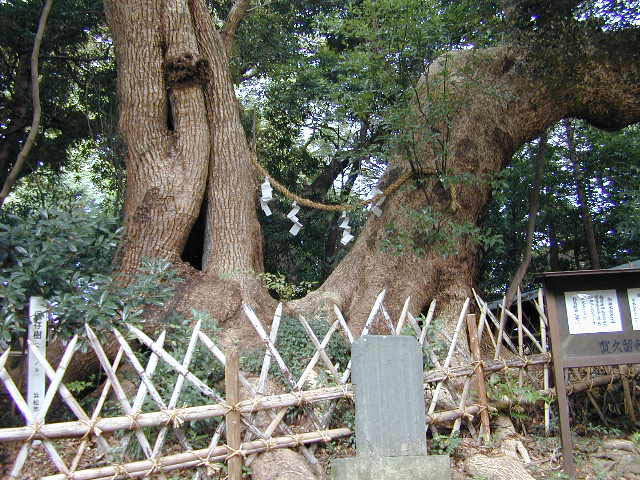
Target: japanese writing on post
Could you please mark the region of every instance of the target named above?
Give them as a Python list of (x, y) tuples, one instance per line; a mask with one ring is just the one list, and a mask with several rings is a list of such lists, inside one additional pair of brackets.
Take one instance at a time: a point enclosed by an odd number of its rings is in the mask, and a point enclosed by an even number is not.
[(615, 290), (594, 290), (590, 291), (583, 291), (565, 292), (565, 303), (567, 311), (568, 326), (570, 334), (578, 334), (622, 331), (622, 324), (616, 292)]
[[(39, 297), (30, 297), (28, 337), (32, 345), (39, 350), (46, 359), (46, 339), (47, 319), (46, 304), (43, 298)], [(37, 416), (41, 409), (41, 404), (44, 399), (45, 393), (45, 372), (43, 367), (33, 354), (29, 350), (28, 357), (28, 367), (27, 390), (28, 403), (34, 414)]]

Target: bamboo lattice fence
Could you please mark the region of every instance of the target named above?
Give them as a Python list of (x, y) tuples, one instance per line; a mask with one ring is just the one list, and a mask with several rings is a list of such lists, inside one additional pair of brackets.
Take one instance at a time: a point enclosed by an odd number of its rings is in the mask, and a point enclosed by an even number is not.
[[(72, 338), (56, 370), (36, 350), (30, 347), (45, 370), (49, 383), (39, 414), (34, 414), (5, 368), (10, 351), (0, 356), (0, 379), (26, 422), (22, 427), (0, 428), (0, 442), (19, 442), (21, 446), (13, 462), (10, 475), (19, 478), (33, 448), (45, 448), (53, 469), (41, 476), (46, 480), (140, 478), (155, 474), (161, 478), (168, 472), (181, 469), (193, 469), (194, 478), (209, 478), (219, 472), (225, 462), (230, 466), (230, 479), (242, 464), (250, 464), (256, 453), (278, 448), (297, 448), (316, 469), (315, 444), (353, 435), (349, 428), (330, 428), (338, 400), (354, 396), (350, 384), (351, 362), (342, 369), (328, 356), (327, 347), (333, 335), (343, 335), (350, 344), (354, 336), (340, 310), (335, 306), (328, 333), (320, 340), (304, 317), (298, 317), (316, 351), (297, 380), (276, 347), (283, 310), (279, 304), (268, 329), (249, 306), (243, 305), (244, 313), (264, 347), (259, 379), (252, 383), (243, 372), (235, 371), (230, 364), (236, 362), (233, 351), (225, 355), (213, 339), (202, 330), (200, 321), (194, 325), (186, 351), (180, 360), (164, 349), (165, 331), (154, 340), (134, 326), (127, 325), (129, 336), (152, 352), (144, 366), (121, 331), (112, 330), (120, 349), (113, 359), (108, 358), (99, 339), (90, 327), (86, 326), (87, 339), (107, 378), (92, 412), (86, 412), (62, 380), (76, 350), (78, 337)], [(541, 295), (533, 302), (539, 317), (538, 337), (524, 324), (521, 307), (515, 315), (503, 307), (497, 316), (489, 310), (486, 303), (474, 293), (477, 315), (468, 315), (472, 301), (468, 298), (461, 311), (452, 337), (445, 336), (448, 346), (444, 358), (439, 358), (432, 339), (427, 337), (435, 317), (436, 303), (432, 302), (426, 316), (417, 319), (408, 311), (410, 300), (406, 301), (398, 319), (394, 322), (384, 307), (384, 290), (376, 299), (362, 332), (397, 335), (410, 333), (415, 336), (435, 368), (425, 372), (424, 379), (428, 429), (446, 428), (457, 434), (464, 422), (471, 433), (488, 438), (489, 428), (485, 376), (515, 368), (519, 371), (518, 382), (539, 385), (541, 392), (549, 393), (549, 356), (546, 339), (546, 320)], [(211, 360), (227, 367), (225, 395), (195, 375), (192, 360), (198, 343), (209, 352)], [(83, 457), (93, 444), (107, 458), (116, 450), (123, 451), (132, 442), (137, 442), (142, 458), (87, 467)], [(207, 447), (194, 449), (186, 435), (191, 422), (227, 416), (211, 431)], [(154, 383), (154, 373), (159, 362), (163, 362), (175, 372), (176, 379), (169, 400), (163, 397)], [(75, 417), (75, 421), (46, 423), (46, 415), (56, 396)], [(137, 392), (129, 399), (117, 372), (126, 360), (138, 377)], [(265, 395), (272, 362), (287, 385), (287, 392), (276, 395)], [(185, 382), (209, 400), (204, 405), (186, 405), (179, 403)], [(290, 406), (301, 408), (309, 422), (305, 431), (288, 424), (286, 414)], [(613, 381), (621, 376), (608, 375), (573, 385), (574, 392)], [(313, 389), (310, 380), (315, 368), (328, 372), (330, 385)], [(60, 439), (79, 438), (76, 453), (61, 452)], [(104, 411), (109, 396), (114, 396), (121, 412), (108, 416)], [(233, 382), (241, 384), (251, 396), (241, 401)], [(255, 420), (257, 412), (265, 412), (270, 423), (266, 427)], [(491, 345), (493, 355), (480, 355), (480, 345)], [(475, 378), (479, 395), (469, 400)], [(545, 402), (545, 426), (549, 426), (549, 405)], [(476, 432), (473, 419), (480, 416), (480, 432)], [(469, 348), (463, 345), (466, 327), (469, 333)], [(537, 367), (543, 375), (532, 376), (527, 372)], [(525, 355), (525, 349), (533, 349), (538, 353)], [(519, 399), (498, 399), (503, 402), (515, 402)]]

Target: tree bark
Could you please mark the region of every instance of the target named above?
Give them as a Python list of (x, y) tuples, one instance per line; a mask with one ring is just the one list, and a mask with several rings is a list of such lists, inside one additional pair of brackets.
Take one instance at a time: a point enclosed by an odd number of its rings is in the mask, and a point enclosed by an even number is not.
[[(574, 127), (570, 119), (565, 119), (564, 124), (570, 161), (573, 167), (576, 186), (577, 201), (584, 232), (587, 249), (592, 269), (600, 269), (600, 263), (597, 245), (594, 230), (593, 221), (585, 188), (582, 167), (575, 143)], [(576, 244), (578, 243), (576, 238)]]

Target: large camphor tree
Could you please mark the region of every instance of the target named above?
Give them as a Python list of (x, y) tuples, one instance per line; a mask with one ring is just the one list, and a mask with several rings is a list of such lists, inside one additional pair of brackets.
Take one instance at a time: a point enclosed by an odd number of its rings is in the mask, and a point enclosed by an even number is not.
[[(474, 236), (458, 230), (455, 225), (478, 225), (492, 193), (490, 178), (506, 166), (518, 148), (564, 117), (581, 118), (602, 129), (618, 129), (640, 120), (640, 29), (632, 22), (607, 23), (597, 17), (585, 18), (585, 2), (567, 0), (535, 2), (505, 1), (498, 13), (512, 29), (496, 46), (484, 48), (459, 48), (443, 55), (429, 65), (416, 86), (414, 101), (406, 116), (407, 145), (396, 147), (381, 182), (382, 189), (409, 171), (414, 177), (385, 200), (382, 217), (371, 215), (351, 250), (319, 288), (289, 305), (296, 310), (309, 310), (336, 303), (357, 329), (363, 324), (375, 295), (387, 288), (386, 305), (394, 314), (411, 295), (413, 312), (418, 312), (432, 299), (437, 299), (445, 317), (458, 309), (470, 293), (476, 271), (478, 247)], [(206, 224), (201, 273), (192, 271), (179, 294), (182, 303), (207, 310), (224, 323), (239, 317), (241, 301), (270, 312), (274, 302), (256, 275), (263, 271), (263, 237), (258, 219), (258, 186), (262, 178), (255, 166), (256, 154), (243, 129), (230, 66), (236, 30), (251, 9), (250, 0), (235, 0), (223, 22), (215, 22), (205, 0), (107, 0), (106, 11), (115, 44), (118, 73), (119, 126), (127, 146), (127, 189), (124, 214), (125, 236), (119, 258), (122, 273), (134, 272), (144, 257), (165, 257), (179, 264), (185, 244), (201, 208), (206, 200)], [(420, 249), (405, 249), (401, 255), (382, 248), (392, 231), (401, 231)], [(434, 218), (432, 235), (416, 232), (408, 211), (427, 211)], [(603, 11), (619, 19), (632, 14), (632, 6), (605, 4)], [(456, 243), (455, 252), (446, 254), (436, 244), (444, 233)]]

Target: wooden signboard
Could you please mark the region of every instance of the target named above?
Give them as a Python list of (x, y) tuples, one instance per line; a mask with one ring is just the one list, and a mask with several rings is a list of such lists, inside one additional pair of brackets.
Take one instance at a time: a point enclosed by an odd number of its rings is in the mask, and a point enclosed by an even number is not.
[(556, 389), (558, 402), (565, 472), (574, 480), (576, 472), (571, 434), (565, 373), (566, 368), (640, 363), (640, 269), (621, 269), (617, 270), (592, 270), (544, 273), (537, 277), (543, 281), (551, 339)]

